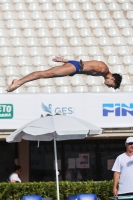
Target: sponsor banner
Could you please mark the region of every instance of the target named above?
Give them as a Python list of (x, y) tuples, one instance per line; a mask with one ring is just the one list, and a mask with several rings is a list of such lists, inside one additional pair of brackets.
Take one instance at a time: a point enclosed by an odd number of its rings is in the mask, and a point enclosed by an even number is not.
[(11, 104), (0, 104), (0, 119), (12, 119), (13, 117), (13, 105)]
[(93, 124), (103, 128), (120, 127), (133, 127), (133, 93), (75, 93), (64, 94), (56, 93), (54, 94), (4, 94), (0, 95), (0, 129), (16, 129), (29, 122), (30, 121), (40, 117), (42, 115), (59, 113), (78, 118), (85, 120)]

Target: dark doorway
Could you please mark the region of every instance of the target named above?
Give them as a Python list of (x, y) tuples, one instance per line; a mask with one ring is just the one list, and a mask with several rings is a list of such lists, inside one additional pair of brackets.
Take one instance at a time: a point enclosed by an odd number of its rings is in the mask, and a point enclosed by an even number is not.
[(6, 182), (8, 180), (10, 173), (14, 172), (13, 171), (14, 163), (15, 158), (18, 158), (17, 151), (18, 153), (17, 147), (18, 147), (16, 143), (11, 143), (11, 144), (4, 141), (0, 141), (0, 182)]
[[(82, 181), (93, 180), (97, 181), (104, 180), (111, 180), (113, 176), (113, 172), (111, 170), (112, 165), (115, 160), (117, 156), (125, 151), (125, 145), (124, 147), (125, 140), (121, 139), (114, 140), (79, 140), (63, 141), (57, 142), (57, 151), (59, 171), (60, 172), (59, 179), (61, 180)], [(37, 142), (30, 142), (30, 181), (51, 181), (55, 180), (54, 154), (54, 146), (53, 141), (49, 142), (40, 142), (40, 148), (37, 147)], [(86, 162), (83, 166), (83, 162), (80, 161), (82, 157), (86, 159)]]

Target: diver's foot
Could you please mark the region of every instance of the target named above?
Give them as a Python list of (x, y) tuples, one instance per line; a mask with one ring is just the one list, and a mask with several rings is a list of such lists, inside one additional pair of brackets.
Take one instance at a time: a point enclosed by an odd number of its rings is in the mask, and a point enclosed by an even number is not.
[(14, 79), (11, 84), (6, 90), (7, 92), (11, 92), (18, 88), (20, 85), (18, 84), (18, 80), (16, 79)]
[(56, 56), (56, 57), (52, 59), (52, 61), (57, 62), (63, 62), (64, 59), (62, 57)]

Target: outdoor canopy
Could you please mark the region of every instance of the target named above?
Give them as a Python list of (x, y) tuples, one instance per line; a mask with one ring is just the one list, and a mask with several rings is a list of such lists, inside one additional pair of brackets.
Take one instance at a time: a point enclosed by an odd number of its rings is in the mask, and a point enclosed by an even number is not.
[(82, 139), (86, 137), (87, 136), (91, 136), (95, 135), (100, 134), (102, 133), (102, 129), (98, 127), (80, 119), (72, 117), (57, 114), (53, 116), (52, 115), (40, 118), (32, 121), (26, 124), (20, 128), (18, 129), (9, 136), (6, 139), (7, 142), (20, 142), (22, 139), (32, 141), (49, 141), (54, 140), (54, 144), (55, 162), (56, 175), (57, 195), (57, 199), (59, 200), (59, 192), (58, 173), (57, 156), (56, 145), (56, 141), (63, 140)]

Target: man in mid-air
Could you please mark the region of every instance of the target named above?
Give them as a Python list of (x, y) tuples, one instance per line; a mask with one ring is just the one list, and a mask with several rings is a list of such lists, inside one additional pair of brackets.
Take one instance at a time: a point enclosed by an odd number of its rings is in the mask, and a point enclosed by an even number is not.
[(119, 88), (122, 80), (122, 76), (119, 74), (115, 73), (113, 74), (110, 72), (108, 67), (104, 62), (100, 61), (93, 60), (89, 61), (85, 61), (79, 60), (81, 61), (69, 60), (65, 59), (61, 57), (56, 57), (52, 59), (55, 62), (63, 62), (64, 64), (60, 66), (57, 66), (47, 70), (42, 71), (38, 71), (31, 73), (28, 75), (18, 80), (19, 79), (14, 79), (11, 84), (6, 90), (7, 92), (11, 92), (13, 91), (25, 83), (31, 81), (36, 80), (42, 78), (51, 78), (68, 76), (72, 76), (76, 74), (82, 74), (94, 76), (103, 76), (105, 80), (104, 83), (107, 87), (111, 87), (115, 89)]

